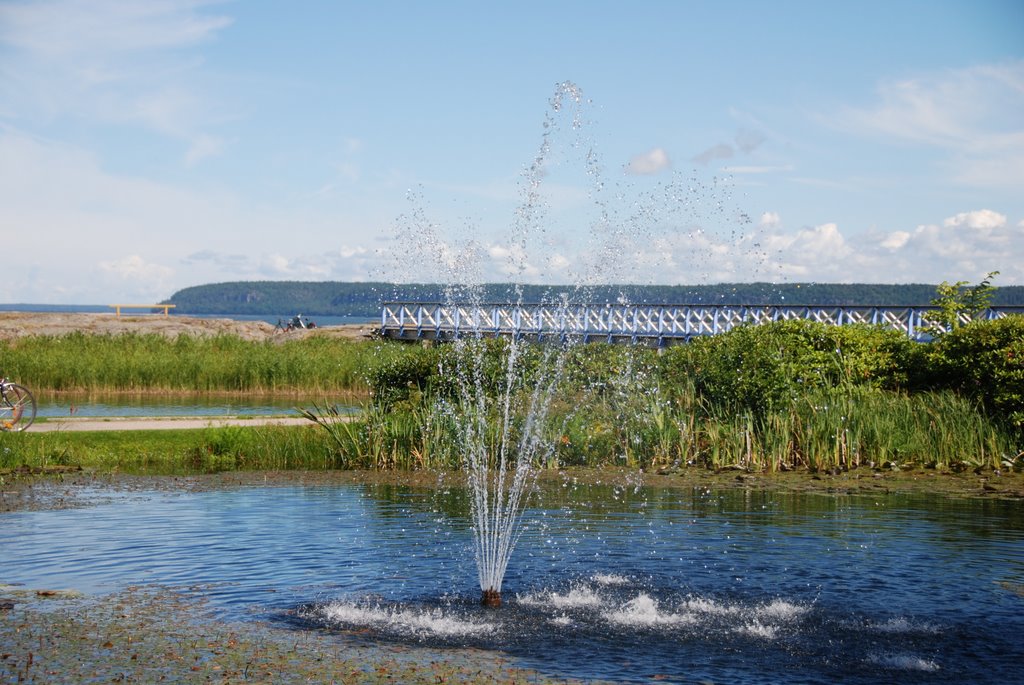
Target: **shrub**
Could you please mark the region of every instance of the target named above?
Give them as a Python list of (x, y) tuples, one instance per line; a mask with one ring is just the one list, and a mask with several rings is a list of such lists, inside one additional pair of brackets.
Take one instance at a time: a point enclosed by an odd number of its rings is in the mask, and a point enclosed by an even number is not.
[(698, 392), (712, 407), (729, 412), (752, 412), (760, 417), (774, 409), (788, 406), (794, 398), (813, 388), (836, 386), (843, 383), (895, 388), (905, 385), (914, 357), (913, 342), (900, 332), (867, 325), (835, 326), (803, 320), (790, 320), (758, 325), (742, 326), (720, 335), (697, 339), (687, 345), (671, 348), (662, 358), (662, 372), (669, 386), (684, 387), (686, 377), (692, 377)]
[(989, 413), (1019, 428), (1024, 427), (1024, 316), (1009, 316), (1001, 319), (978, 321), (962, 326), (943, 335), (927, 347), (926, 354), (929, 375), (924, 381), (924, 385), (936, 388), (950, 388), (980, 401)]
[(927, 330), (935, 336), (940, 336), (948, 331), (960, 328), (965, 317), (969, 321), (990, 307), (991, 300), (996, 289), (990, 282), (999, 274), (998, 270), (988, 273), (980, 283), (969, 287), (967, 281), (959, 281), (955, 283), (944, 282), (937, 287), (937, 294), (931, 303), (938, 308), (924, 317), (928, 323)]
[(407, 401), (427, 390), (432, 378), (438, 374), (438, 348), (416, 345), (410, 346), (400, 354), (392, 355), (380, 360), (369, 372), (369, 380), (373, 401), (379, 406), (387, 408), (398, 402)]

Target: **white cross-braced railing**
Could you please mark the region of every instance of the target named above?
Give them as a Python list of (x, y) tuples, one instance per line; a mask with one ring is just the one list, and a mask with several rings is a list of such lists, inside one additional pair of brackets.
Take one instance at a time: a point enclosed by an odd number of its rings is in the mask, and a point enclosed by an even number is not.
[[(464, 336), (477, 337), (511, 336), (538, 339), (580, 339), (585, 342), (598, 341), (651, 344), (661, 346), (697, 337), (722, 333), (742, 324), (759, 324), (781, 320), (804, 319), (832, 325), (863, 324), (879, 325), (901, 331), (917, 341), (929, 339), (927, 315), (937, 308), (926, 306), (702, 305), (641, 305), (449, 304), (418, 302), (386, 302), (382, 308), (380, 334), (386, 337), (409, 340), (448, 340)], [(986, 309), (978, 318), (991, 319), (1024, 314), (1023, 306), (1003, 306)], [(960, 322), (968, 323), (972, 317), (962, 313)]]

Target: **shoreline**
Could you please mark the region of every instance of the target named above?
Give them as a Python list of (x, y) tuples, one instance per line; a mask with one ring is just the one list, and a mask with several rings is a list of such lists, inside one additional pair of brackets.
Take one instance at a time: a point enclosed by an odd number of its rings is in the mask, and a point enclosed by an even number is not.
[[(789, 472), (772, 474), (730, 470), (715, 471), (693, 467), (670, 473), (645, 472), (627, 469), (566, 469), (539, 472), (539, 485), (607, 485), (628, 488), (662, 488), (692, 491), (736, 490), (829, 496), (835, 497), (904, 494), (997, 500), (1024, 501), (1024, 474), (985, 471), (956, 473), (919, 469), (911, 471), (879, 471), (863, 468), (852, 472), (830, 473)], [(427, 489), (457, 487), (465, 484), (465, 474), (455, 471), (337, 471), (227, 471), (211, 474), (177, 475), (157, 475), (109, 473), (61, 467), (50, 473), (19, 472), (15, 470), (0, 474), (0, 513), (87, 507), (116, 495), (170, 490), (191, 492), (252, 487), (316, 487), (336, 485), (387, 485)]]
[(11, 340), (35, 335), (60, 336), (77, 333), (105, 335), (134, 334), (157, 334), (172, 338), (182, 334), (194, 336), (236, 335), (247, 340), (284, 342), (311, 336), (335, 337), (356, 340), (374, 338), (378, 325), (373, 322), (318, 327), (314, 329), (298, 329), (286, 332), (265, 321), (239, 320), (227, 318), (209, 318), (177, 314), (168, 316), (161, 314), (123, 314), (119, 317), (113, 312), (90, 313), (67, 312), (31, 312), (1, 311), (0, 316), (0, 340)]
[(283, 683), (337, 682), (342, 683), (488, 683), (499, 682), (574, 683), (579, 681), (552, 678), (520, 666), (501, 653), (469, 648), (434, 648), (395, 644), (367, 645), (354, 635), (331, 631), (292, 630), (264, 617), (245, 622), (221, 620), (208, 606), (203, 587), (132, 586), (107, 595), (90, 595), (5, 585), (0, 578), (0, 680), (8, 682), (64, 683), (68, 682)]

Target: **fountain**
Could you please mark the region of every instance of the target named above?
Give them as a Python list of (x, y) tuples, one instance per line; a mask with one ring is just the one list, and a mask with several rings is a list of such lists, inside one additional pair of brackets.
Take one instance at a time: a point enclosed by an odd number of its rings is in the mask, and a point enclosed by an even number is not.
[[(550, 254), (549, 224), (555, 223), (544, 187), (564, 158), (576, 156), (583, 175), (592, 215), (577, 222), (576, 230), (585, 229), (588, 254), (566, 273), (571, 285), (551, 290), (544, 303), (567, 311), (571, 304), (590, 303), (589, 293), (598, 285), (637, 283), (651, 260), (650, 245), (658, 227), (666, 224), (671, 232), (686, 231), (695, 244), (686, 250), (700, 253), (697, 244), (714, 251), (698, 222), (705, 219), (733, 221), (733, 242), (746, 240), (735, 228), (749, 222), (745, 214), (728, 212), (728, 192), (717, 179), (709, 187), (693, 178), (667, 184), (626, 201), (627, 188), (606, 182), (593, 141), (585, 135), (587, 101), (578, 85), (567, 81), (557, 85), (546, 113), (539, 150), (522, 175), (520, 202), (505, 245), (497, 251), (507, 257), (502, 271), (512, 277), (507, 304), (522, 305), (526, 277), (547, 283), (565, 277), (554, 272), (560, 265)], [(453, 366), (441, 370), (458, 384), (457, 401), (443, 403), (441, 409), (457, 427), (471, 501), (476, 561), (484, 606), (500, 607), (502, 580), (521, 530), (523, 511), (539, 467), (553, 454), (555, 429), (549, 425), (550, 406), (558, 391), (567, 352), (576, 341), (565, 339), (539, 343), (508, 339), (498, 353), (503, 374), (500, 385), (484, 378), (492, 349), (485, 344), (488, 322), (478, 320), (468, 327), (472, 332), (454, 341)], [(444, 282), (446, 305), (480, 305), (484, 297), (486, 249), (477, 241), (445, 238), (440, 225), (430, 220), (419, 196), (410, 195), (415, 209), (398, 220), (400, 255), (413, 245), (429, 267), (442, 270), (421, 275), (421, 282)], [(526, 346), (542, 348), (527, 389)], [(403, 261), (394, 271), (409, 278), (409, 265)], [(628, 209), (628, 216), (617, 216), (619, 204)], [(629, 303), (625, 294), (618, 295), (618, 304)]]
[[(441, 371), (457, 381), (458, 399), (441, 407), (457, 426), (471, 503), (475, 555), (483, 606), (501, 607), (502, 580), (522, 529), (522, 513), (536, 478), (538, 465), (548, 460), (555, 448), (548, 423), (550, 407), (560, 382), (570, 340), (557, 340), (541, 343), (540, 362), (533, 367), (532, 387), (527, 388), (526, 345), (539, 345), (519, 339), (504, 340), (502, 345), (486, 345), (485, 321), (475, 321), (474, 333), (455, 340), (454, 366)], [(549, 173), (562, 116), (570, 116), (569, 130), (577, 137), (572, 147), (580, 149), (585, 100), (579, 87), (568, 81), (557, 85), (544, 122), (542, 140), (536, 156), (523, 174), (522, 196), (508, 240), (506, 272), (514, 277), (509, 294), (511, 304), (522, 304), (522, 279), (531, 269), (536, 277), (536, 265), (530, 263), (531, 256), (544, 251), (537, 241), (547, 214), (547, 203), (542, 194), (543, 178)], [(403, 240), (419, 245), (442, 267), (448, 304), (480, 304), (484, 290), (483, 248), (472, 240), (456, 248), (440, 236), (437, 226), (426, 219), (425, 213), (417, 208), (404, 223)], [(584, 164), (594, 198), (600, 195), (601, 175), (592, 149), (587, 148)], [(488, 363), (487, 355), (496, 353), (502, 370), (499, 384), (490, 382), (484, 377)], [(567, 293), (552, 295), (563, 307), (586, 290), (582, 280)], [(608, 226), (607, 212), (601, 211), (598, 226)]]
[(536, 464), (545, 461), (554, 450), (553, 442), (545, 437), (545, 430), (550, 404), (560, 380), (565, 348), (546, 346), (540, 378), (536, 379), (531, 390), (526, 393), (523, 385), (526, 374), (521, 363), (522, 341), (511, 340), (504, 351), (504, 376), (495, 407), (491, 406), (483, 377), (485, 346), (475, 342), (462, 341), (457, 344), (463, 348), (457, 356), (476, 355), (472, 363), (459, 365), (454, 371), (460, 387), (461, 403), (451, 411), (460, 432), (471, 502), (475, 556), (484, 606), (500, 607), (502, 581), (513, 549), (521, 531), (522, 512), (530, 488), (536, 478)]

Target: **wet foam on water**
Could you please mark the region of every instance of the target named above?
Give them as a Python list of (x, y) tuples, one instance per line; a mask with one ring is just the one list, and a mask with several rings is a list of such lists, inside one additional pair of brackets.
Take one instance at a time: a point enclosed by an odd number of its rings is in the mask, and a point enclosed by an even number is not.
[(528, 593), (517, 598), (520, 604), (529, 606), (550, 607), (561, 609), (579, 607), (598, 607), (601, 603), (601, 598), (594, 590), (588, 587), (577, 587), (564, 594), (551, 591)]
[(912, 620), (902, 616), (892, 618), (880, 623), (868, 623), (867, 628), (883, 633), (920, 633), (933, 634), (939, 632), (940, 628), (935, 625), (930, 623)]
[(449, 638), (486, 635), (494, 632), (497, 627), (495, 623), (467, 617), (456, 612), (439, 607), (412, 608), (377, 604), (368, 604), (357, 601), (338, 600), (305, 608), (299, 612), (305, 618), (323, 622), (328, 625), (351, 628), (368, 628), (404, 636)]
[(873, 654), (868, 657), (868, 662), (888, 669), (906, 671), (935, 672), (940, 670), (939, 664), (932, 660), (909, 654)]
[[(699, 595), (677, 595), (609, 574), (596, 573), (588, 579), (572, 582), (568, 587), (539, 589), (509, 597), (501, 610), (479, 607), (476, 602), (450, 598), (436, 603), (387, 602), (377, 597), (344, 598), (303, 606), (297, 613), (307, 626), (318, 626), (376, 640), (389, 639), (427, 644), (499, 648), (524, 655), (559, 644), (630, 645), (641, 639), (648, 649), (670, 653), (675, 649), (730, 646), (725, 650), (770, 650), (779, 654), (820, 646), (821, 630), (836, 631), (829, 643), (874, 644), (877, 633), (925, 633), (938, 630), (935, 625), (897, 616), (884, 620), (857, 622), (833, 617), (813, 604), (784, 598), (727, 598)], [(858, 663), (879, 673), (937, 673), (944, 670), (938, 654), (927, 653), (927, 642), (898, 651), (864, 651), (852, 655), (851, 665)]]
[(646, 594), (641, 593), (618, 608), (601, 615), (610, 622), (630, 626), (641, 626), (645, 627), (687, 625), (696, 624), (698, 620), (695, 615), (688, 613), (677, 613), (660, 605), (658, 601)]
[(612, 585), (623, 585), (629, 583), (629, 579), (621, 575), (605, 573), (595, 573), (591, 578), (592, 581), (601, 585), (611, 586)]
[(597, 631), (607, 634), (640, 630), (670, 632), (682, 628), (698, 629), (702, 634), (733, 634), (771, 640), (786, 631), (798, 630), (810, 607), (782, 599), (763, 601), (727, 601), (706, 597), (657, 597), (657, 591), (634, 587), (625, 590), (608, 591), (607, 586), (580, 582), (564, 590), (544, 589), (520, 594), (507, 601), (505, 609), (495, 611), (456, 601), (421, 607), (389, 603), (367, 598), (344, 598), (307, 606), (299, 611), (302, 618), (324, 626), (354, 630), (370, 629), (386, 636), (429, 638), (485, 637), (536, 634), (549, 626), (562, 631), (577, 629), (589, 633)]

